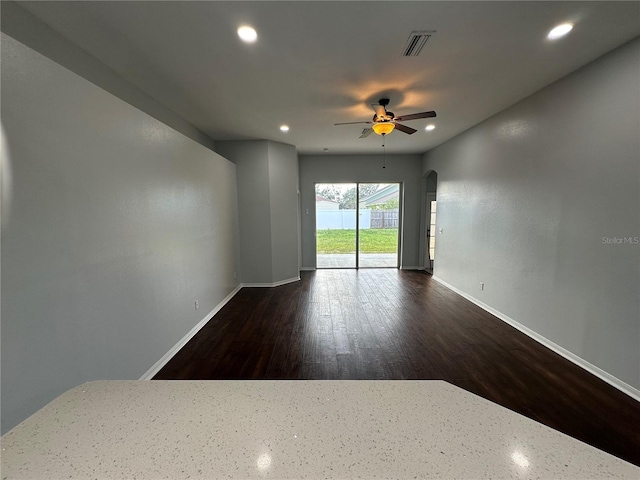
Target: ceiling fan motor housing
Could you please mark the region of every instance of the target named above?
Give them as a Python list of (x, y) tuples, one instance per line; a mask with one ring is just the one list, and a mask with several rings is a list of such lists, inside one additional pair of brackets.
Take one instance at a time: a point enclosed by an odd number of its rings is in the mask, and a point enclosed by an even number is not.
[(381, 117), (376, 114), (374, 114), (373, 118), (373, 122), (378, 123), (385, 122), (389, 122), (393, 120), (394, 116), (393, 112), (386, 112), (385, 116)]
[(390, 101), (388, 98), (380, 98), (379, 101), (379, 105), (383, 107), (384, 111), (384, 115), (380, 115), (376, 112), (373, 117), (373, 122), (385, 122), (392, 121), (395, 116), (393, 112), (387, 112), (386, 107)]

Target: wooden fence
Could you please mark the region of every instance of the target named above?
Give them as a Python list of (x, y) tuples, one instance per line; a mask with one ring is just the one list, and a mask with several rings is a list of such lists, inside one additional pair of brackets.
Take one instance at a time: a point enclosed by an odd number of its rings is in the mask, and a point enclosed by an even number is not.
[(370, 228), (377, 228), (381, 229), (392, 228), (398, 228), (398, 223), (399, 213), (397, 208), (392, 210), (371, 210)]

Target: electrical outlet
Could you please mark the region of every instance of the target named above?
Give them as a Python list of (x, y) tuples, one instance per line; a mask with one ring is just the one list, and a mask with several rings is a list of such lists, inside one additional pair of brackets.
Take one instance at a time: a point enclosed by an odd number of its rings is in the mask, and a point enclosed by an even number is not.
[(484, 290), (484, 284), (485, 286), (484, 282), (480, 282), (479, 287), (480, 285), (480, 290)]
[(197, 299), (194, 302), (195, 311), (196, 310), (200, 309), (199, 308), (199, 303)]

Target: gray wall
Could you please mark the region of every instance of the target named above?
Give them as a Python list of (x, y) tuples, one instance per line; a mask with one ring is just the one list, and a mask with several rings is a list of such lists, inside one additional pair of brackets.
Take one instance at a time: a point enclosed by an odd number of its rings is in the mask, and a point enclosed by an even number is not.
[(239, 279), (244, 283), (272, 283), (271, 236), (271, 217), (269, 197), (269, 186), (268, 141), (226, 141), (217, 143), (216, 149), (218, 153), (236, 164), (237, 172), (237, 181), (240, 241), (240, 272)]
[[(436, 243), (435, 276), (504, 314), (633, 387), (640, 388), (640, 246), (636, 240), (640, 235), (640, 40), (636, 40), (603, 57), (424, 155), (423, 173), (434, 170), (438, 172), (438, 228), (444, 228)], [(606, 244), (606, 238), (634, 237), (630, 243)], [(479, 290), (479, 282), (485, 282), (485, 291)]]
[[(8, 156), (2, 159), (13, 168), (11, 210), (3, 209), (2, 240), (2, 428), (3, 432), (70, 387), (94, 379), (137, 379), (238, 286), (233, 274), (237, 269), (238, 220), (235, 165), (86, 80), (10, 38), (2, 34), (2, 126), (6, 134)], [(195, 311), (194, 300), (199, 300), (199, 310)]]
[[(68, 40), (22, 7), (11, 1), (1, 1), (1, 24), (3, 32), (102, 88), (134, 106), (188, 137), (214, 151), (216, 143), (204, 133), (151, 96), (120, 76), (115, 72), (82, 49)], [(117, 48), (127, 48), (118, 44)], [(86, 24), (86, 28), (92, 28)]]
[(268, 142), (269, 154), (269, 173), (271, 220), (272, 268), (274, 282), (299, 277), (300, 267), (298, 253), (300, 232), (299, 228), (298, 167), (298, 156), (295, 146), (274, 142)]
[(281, 143), (263, 140), (254, 141), (221, 141), (216, 143), (216, 151), (236, 164), (238, 180), (238, 199), (240, 223), (240, 236), (241, 278), (243, 284), (254, 284), (269, 285), (299, 278), (298, 253), (299, 236), (298, 195), (298, 161), (295, 147)]
[(302, 249), (302, 268), (311, 269), (316, 267), (315, 220), (315, 183), (362, 182), (381, 183), (401, 182), (404, 187), (404, 201), (401, 268), (419, 268), (421, 181), (421, 155), (386, 155), (386, 169), (382, 168), (383, 156), (359, 155), (300, 155), (300, 173)]

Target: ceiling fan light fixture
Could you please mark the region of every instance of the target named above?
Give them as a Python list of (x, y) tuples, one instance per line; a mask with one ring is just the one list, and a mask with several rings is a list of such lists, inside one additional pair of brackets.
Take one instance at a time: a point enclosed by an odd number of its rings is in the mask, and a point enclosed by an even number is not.
[(371, 128), (372, 128), (375, 133), (379, 135), (385, 135), (390, 133), (394, 130), (395, 126), (394, 123), (390, 122), (381, 122), (377, 123), (374, 123)]

